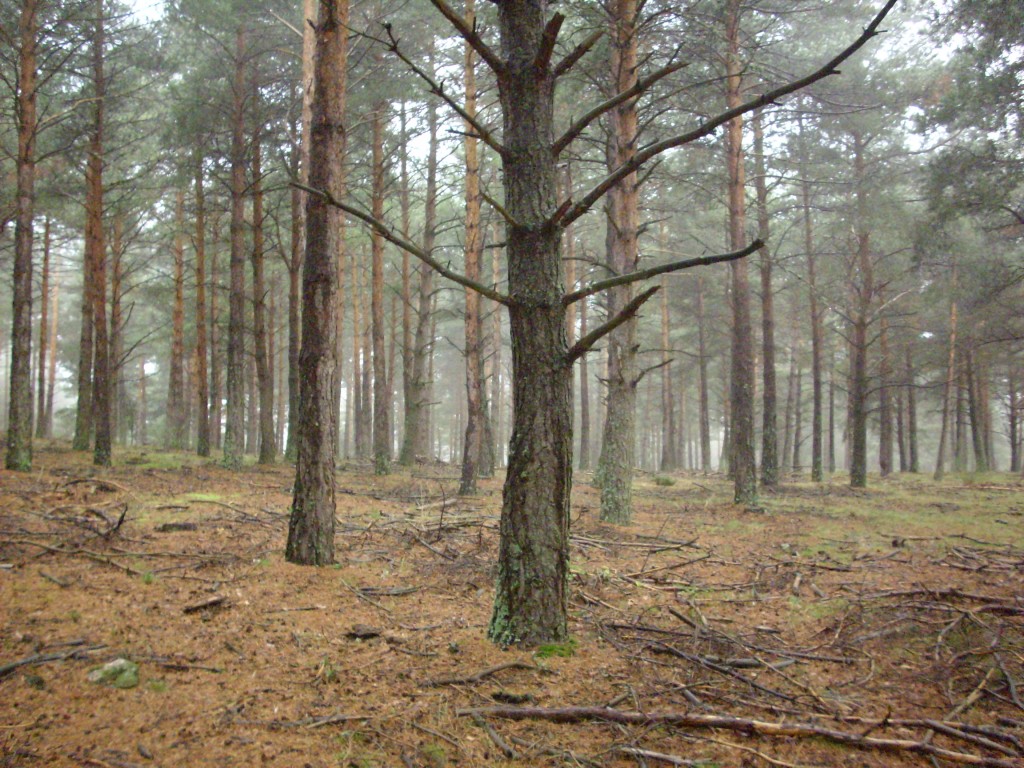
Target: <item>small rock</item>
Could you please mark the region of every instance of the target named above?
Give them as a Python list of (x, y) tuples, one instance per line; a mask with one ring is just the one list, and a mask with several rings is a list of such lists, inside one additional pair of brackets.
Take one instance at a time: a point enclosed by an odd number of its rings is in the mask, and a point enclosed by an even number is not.
[(87, 679), (91, 682), (99, 684), (106, 684), (117, 688), (126, 689), (136, 687), (139, 682), (139, 668), (137, 664), (127, 659), (119, 658), (93, 670), (89, 673)]

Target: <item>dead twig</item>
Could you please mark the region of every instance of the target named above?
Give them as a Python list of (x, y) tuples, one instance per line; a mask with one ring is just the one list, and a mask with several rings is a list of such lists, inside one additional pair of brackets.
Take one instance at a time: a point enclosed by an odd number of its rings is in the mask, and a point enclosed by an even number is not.
[(68, 651), (53, 653), (38, 653), (0, 666), (0, 681), (19, 668), (26, 666), (36, 666), (54, 661), (60, 661), (78, 657), (79, 656), (108, 647), (100, 644), (83, 647), (76, 647)]
[(473, 683), (478, 682), (499, 672), (508, 669), (520, 669), (537, 671), (541, 671), (539, 667), (522, 661), (511, 661), (485, 669), (467, 676), (457, 677), (443, 678), (427, 681), (423, 685), (429, 687), (437, 687), (445, 685), (455, 685)]
[(1019, 768), (1021, 761), (965, 753), (939, 747), (923, 741), (875, 738), (809, 723), (777, 723), (737, 717), (675, 712), (659, 713), (626, 712), (600, 707), (574, 707), (556, 708), (493, 706), (489, 707), (456, 710), (459, 716), (495, 717), (515, 720), (534, 719), (560, 723), (573, 723), (594, 721), (643, 726), (664, 725), (693, 728), (713, 728), (769, 737), (818, 738), (852, 747), (892, 752), (905, 752), (921, 754), (960, 764), (983, 766), (987, 768)]

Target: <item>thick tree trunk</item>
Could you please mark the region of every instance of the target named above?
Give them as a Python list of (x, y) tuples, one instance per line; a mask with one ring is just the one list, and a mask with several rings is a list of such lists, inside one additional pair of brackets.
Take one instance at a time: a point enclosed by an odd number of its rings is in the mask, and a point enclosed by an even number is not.
[[(334, 401), (334, 382), (337, 349), (336, 328), (339, 235), (341, 214), (320, 197), (308, 194), (306, 204), (306, 251), (303, 269), (303, 302), (300, 365), (300, 404), (296, 476), (286, 552), (288, 562), (310, 565), (326, 565), (334, 561), (336, 413)], [(310, 172), (310, 185), (334, 195), (340, 193), (338, 185), (345, 144), (345, 81), (347, 64), (348, 0), (322, 0), (317, 30)]]
[(51, 222), (48, 216), (44, 218), (43, 251), (43, 260), (41, 278), (39, 340), (37, 372), (35, 437), (40, 438), (50, 438), (46, 416), (47, 370), (47, 356), (50, 345), (49, 337), (50, 329), (49, 314), (50, 310), (51, 248)]
[(185, 411), (184, 369), (184, 193), (182, 189), (176, 193), (174, 245), (172, 249), (174, 269), (173, 275), (174, 295), (172, 310), (172, 328), (165, 436), (165, 447), (172, 450), (184, 449), (187, 439)]
[(569, 495), (571, 488), (572, 412), (571, 387), (572, 365), (568, 357), (562, 289), (563, 281), (559, 248), (561, 230), (544, 223), (557, 208), (555, 159), (552, 154), (555, 78), (547, 62), (536, 63), (544, 47), (547, 1), (510, 0), (497, 7), (505, 62), (499, 83), (507, 154), (503, 176), (506, 207), (514, 224), (508, 225), (508, 276), (513, 375), (513, 423), (501, 518), (497, 587), (488, 636), (499, 644), (557, 642), (567, 637)]
[(226, 429), (223, 446), (224, 463), (230, 469), (242, 468), (245, 447), (245, 302), (245, 209), (246, 175), (245, 131), (246, 57), (247, 46), (245, 29), (241, 25), (237, 28), (232, 91), (233, 102), (231, 115), (232, 133), (230, 153), (231, 180), (230, 185), (231, 204), (230, 237), (229, 317), (228, 323)]
[[(732, 292), (732, 346), (730, 388), (731, 419), (731, 446), (730, 467), (734, 480), (734, 502), (751, 506), (757, 502), (757, 475), (754, 442), (754, 389), (755, 369), (750, 312), (750, 295), (747, 260), (739, 259), (730, 263)], [(736, 117), (729, 122), (727, 130), (730, 242), (731, 250), (738, 250), (746, 246), (745, 177), (742, 141), (743, 127), (742, 117)], [(741, 105), (742, 62), (739, 57), (740, 35), (740, 0), (729, 0), (726, 12), (726, 39), (728, 50), (726, 58), (727, 80), (726, 102), (729, 109)]]
[[(608, 335), (607, 405), (600, 453), (595, 479), (601, 491), (601, 520), (619, 524), (629, 524), (632, 514), (632, 481), (635, 468), (637, 362), (637, 321), (632, 317)], [(636, 271), (638, 258), (639, 203), (637, 174), (631, 173), (608, 191), (606, 202), (606, 259), (611, 275), (622, 275)], [(619, 93), (634, 87), (638, 77), (638, 6), (636, 0), (613, 0), (609, 3), (612, 28), (610, 54), (611, 93)], [(609, 121), (608, 168), (613, 169), (630, 160), (635, 154), (638, 135), (637, 101), (630, 99), (608, 112)], [(616, 316), (633, 298), (632, 285), (613, 287), (606, 295), (609, 318)]]
[(759, 109), (754, 115), (753, 128), (755, 163), (755, 182), (758, 224), (758, 236), (765, 244), (760, 251), (760, 267), (762, 346), (762, 436), (761, 481), (763, 486), (768, 488), (777, 487), (779, 479), (778, 439), (777, 430), (777, 386), (776, 382), (774, 296), (772, 281), (773, 261), (770, 249), (770, 224), (764, 147), (763, 114)]
[[(390, 424), (391, 394), (388, 389), (387, 362), (385, 351), (385, 327), (383, 286), (384, 256), (384, 241), (381, 233), (375, 230), (371, 234), (371, 324), (373, 371), (373, 411), (372, 444), (375, 474), (384, 475), (390, 473), (391, 451), (391, 431)], [(377, 220), (383, 219), (384, 201), (384, 124), (387, 110), (385, 102), (379, 102), (374, 106), (372, 117), (372, 195), (371, 212)]]
[(195, 259), (196, 305), (195, 320), (197, 369), (196, 370), (198, 410), (197, 450), (199, 456), (207, 457), (211, 455), (210, 432), (208, 352), (206, 318), (207, 314), (206, 301), (205, 226), (205, 197), (203, 183), (203, 153), (197, 150), (195, 161), (194, 193), (195, 197)]
[(256, 129), (252, 148), (253, 248), (251, 256), (253, 283), (253, 340), (255, 351), (255, 366), (259, 399), (259, 452), (258, 463), (262, 465), (275, 463), (277, 453), (274, 426), (274, 385), (271, 367), (266, 314), (266, 288), (264, 274), (264, 228), (261, 145), (260, 128)]
[(18, 97), (18, 139), (14, 267), (13, 274), (11, 344), (6, 465), (9, 470), (30, 471), (32, 462), (32, 442), (31, 340), (32, 322), (32, 257), (35, 192), (35, 149), (38, 128), (36, 106), (36, 51), (38, 27), (38, 0), (23, 0), (19, 22)]

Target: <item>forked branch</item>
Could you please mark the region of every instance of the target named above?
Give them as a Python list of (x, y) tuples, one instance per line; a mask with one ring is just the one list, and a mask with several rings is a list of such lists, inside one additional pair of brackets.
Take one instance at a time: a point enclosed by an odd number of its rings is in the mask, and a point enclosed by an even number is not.
[(434, 6), (470, 45), (500, 78), (506, 67), (501, 59), (483, 40), (477, 33), (475, 28), (470, 26), (465, 19), (443, 0), (429, 0)]
[(361, 221), (377, 232), (388, 241), (423, 262), (442, 276), (456, 283), (472, 290), (500, 304), (507, 305), (511, 303), (511, 299), (498, 291), (452, 270), (439, 262), (428, 253), (397, 233), (392, 227), (363, 210), (337, 200), (327, 191), (314, 188), (293, 180), (292, 186), (305, 192), (319, 197), (330, 205), (339, 209)]
[(684, 270), (694, 267), (733, 261), (749, 255), (763, 246), (763, 242), (759, 239), (742, 249), (736, 251), (708, 256), (696, 257), (677, 261), (643, 270), (640, 270), (599, 281), (583, 287), (578, 290), (565, 295), (562, 300), (564, 307), (577, 301), (607, 289), (649, 279), (667, 273)]
[(604, 34), (603, 30), (597, 30), (587, 37), (578, 45), (555, 66), (552, 73), (556, 79), (561, 76), (567, 73), (600, 39)]
[(711, 118), (692, 130), (660, 141), (641, 149), (628, 161), (619, 166), (598, 183), (575, 205), (558, 220), (550, 223), (555, 225), (567, 226), (585, 213), (605, 194), (620, 181), (650, 160), (671, 149), (692, 143), (711, 134), (721, 126), (742, 115), (754, 110), (774, 103), (782, 98), (829, 76), (839, 73), (838, 67), (878, 34), (878, 27), (899, 0), (887, 0), (885, 5), (853, 43), (814, 72), (785, 84)]
[(636, 315), (642, 305), (647, 301), (659, 290), (660, 286), (653, 286), (632, 299), (613, 317), (603, 324), (580, 339), (567, 353), (567, 360), (570, 365), (587, 352), (602, 338)]

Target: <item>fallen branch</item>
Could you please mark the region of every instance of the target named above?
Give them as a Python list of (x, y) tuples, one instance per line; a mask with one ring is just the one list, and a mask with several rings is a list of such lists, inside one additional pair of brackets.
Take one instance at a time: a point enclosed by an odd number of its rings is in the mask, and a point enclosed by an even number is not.
[(18, 669), (25, 666), (36, 666), (53, 661), (58, 661), (76, 657), (81, 654), (85, 654), (105, 648), (105, 645), (94, 645), (86, 647), (77, 647), (68, 651), (52, 653), (35, 654), (0, 666), (0, 681)]
[(468, 676), (460, 677), (443, 678), (429, 681), (426, 681), (423, 685), (430, 687), (437, 687), (445, 685), (475, 683), (506, 669), (520, 669), (540, 671), (540, 667), (521, 661), (512, 661), (488, 668)]
[(495, 717), (516, 720), (533, 719), (561, 723), (599, 721), (638, 726), (669, 725), (692, 728), (712, 728), (735, 731), (751, 735), (797, 738), (819, 738), (857, 748), (923, 754), (961, 764), (984, 766), (988, 768), (1019, 768), (1021, 761), (969, 754), (939, 747), (922, 741), (876, 738), (829, 728), (809, 723), (776, 723), (736, 717), (685, 713), (652, 713), (626, 712), (600, 707), (576, 707), (554, 708), (494, 706), (456, 710), (459, 716)]

